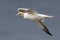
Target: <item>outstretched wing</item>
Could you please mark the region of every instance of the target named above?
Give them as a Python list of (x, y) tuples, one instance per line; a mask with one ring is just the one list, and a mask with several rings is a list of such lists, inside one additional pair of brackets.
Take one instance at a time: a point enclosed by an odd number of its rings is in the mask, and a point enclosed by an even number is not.
[(41, 29), (51, 36), (53, 35), (49, 32), (49, 31), (47, 27), (40, 21), (36, 21), (36, 22), (40, 27)]

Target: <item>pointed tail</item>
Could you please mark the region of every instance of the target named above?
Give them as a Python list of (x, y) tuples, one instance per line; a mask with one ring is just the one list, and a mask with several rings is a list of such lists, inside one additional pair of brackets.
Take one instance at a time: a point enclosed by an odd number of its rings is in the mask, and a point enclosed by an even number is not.
[(45, 16), (48, 18), (53, 18), (55, 16)]

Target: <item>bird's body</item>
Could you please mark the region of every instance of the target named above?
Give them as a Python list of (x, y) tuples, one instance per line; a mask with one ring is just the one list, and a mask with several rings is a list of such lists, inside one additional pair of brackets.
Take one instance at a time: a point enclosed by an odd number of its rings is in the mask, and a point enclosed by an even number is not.
[(33, 21), (39, 25), (41, 29), (42, 29), (47, 33), (52, 36), (52, 35), (47, 28), (42, 22), (43, 22), (45, 18), (52, 18), (54, 16), (43, 15), (45, 14), (40, 14), (34, 10), (25, 8), (18, 8), (19, 13), (15, 15), (20, 15), (21, 16), (25, 19), (28, 19)]
[(33, 15), (26, 13), (24, 16), (25, 19), (36, 20), (40, 19), (38, 15), (35, 14)]
[(24, 19), (35, 20), (41, 20), (41, 21), (46, 18), (51, 18), (53, 16), (51, 16), (40, 14), (35, 13), (37, 14), (31, 14), (33, 15), (26, 13), (25, 13), (23, 17)]

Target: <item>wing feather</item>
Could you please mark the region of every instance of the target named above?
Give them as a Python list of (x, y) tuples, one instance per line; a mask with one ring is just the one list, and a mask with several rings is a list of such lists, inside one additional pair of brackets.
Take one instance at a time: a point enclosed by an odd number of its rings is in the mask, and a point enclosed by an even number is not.
[(51, 36), (53, 35), (49, 32), (49, 31), (47, 27), (40, 21), (36, 21), (36, 22), (40, 27), (41, 29)]
[(30, 9), (26, 11), (30, 14), (35, 14), (37, 12), (34, 10)]

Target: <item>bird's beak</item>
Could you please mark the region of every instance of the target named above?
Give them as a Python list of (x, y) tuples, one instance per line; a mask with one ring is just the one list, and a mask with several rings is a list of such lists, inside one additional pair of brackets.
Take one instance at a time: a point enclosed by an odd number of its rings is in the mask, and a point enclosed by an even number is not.
[(14, 15), (17, 16), (21, 14), (21, 12), (18, 12), (18, 13)]
[(15, 14), (15, 16), (18, 16), (18, 14)]

